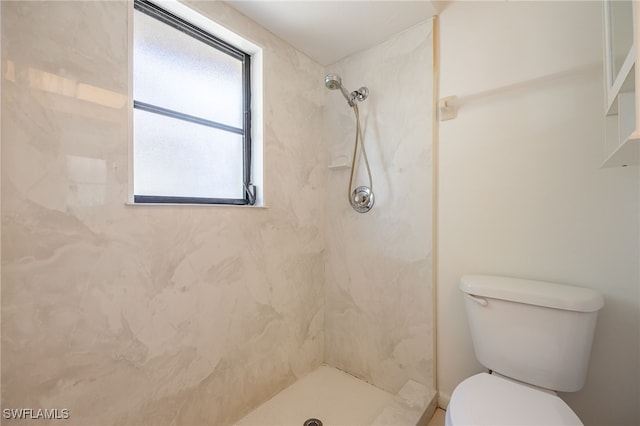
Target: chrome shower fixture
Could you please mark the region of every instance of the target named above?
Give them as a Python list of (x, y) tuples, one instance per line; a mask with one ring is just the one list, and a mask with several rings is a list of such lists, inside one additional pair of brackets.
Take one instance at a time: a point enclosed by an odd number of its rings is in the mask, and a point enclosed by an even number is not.
[[(374, 204), (374, 195), (372, 190), (373, 184), (371, 171), (367, 157), (365, 148), (360, 120), (359, 109), (357, 103), (365, 100), (369, 93), (368, 88), (364, 86), (357, 90), (349, 93), (344, 87), (340, 76), (336, 74), (329, 74), (325, 76), (325, 86), (331, 90), (339, 90), (345, 98), (354, 112), (356, 120), (356, 131), (352, 161), (349, 181), (348, 194), (349, 203), (356, 212), (363, 213), (370, 211)], [(356, 161), (359, 145), (366, 167), (367, 173), (369, 180), (369, 186), (359, 186), (352, 191), (356, 166)]]
[(350, 202), (352, 207), (356, 212), (361, 213), (365, 213), (369, 211), (373, 207), (375, 199), (373, 193), (369, 187), (365, 186), (360, 186), (352, 191)]
[(328, 89), (333, 90), (340, 90), (342, 94), (348, 102), (349, 106), (353, 107), (356, 101), (360, 102), (364, 101), (367, 97), (369, 92), (367, 87), (362, 87), (355, 91), (349, 93), (344, 87), (340, 76), (336, 74), (329, 74), (325, 76), (325, 85)]

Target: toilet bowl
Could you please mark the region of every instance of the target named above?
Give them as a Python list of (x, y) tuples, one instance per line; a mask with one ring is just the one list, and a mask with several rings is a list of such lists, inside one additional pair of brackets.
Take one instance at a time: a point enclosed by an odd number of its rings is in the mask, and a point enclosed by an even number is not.
[(445, 416), (445, 426), (515, 426), (519, 425), (542, 426), (577, 426), (583, 424), (576, 414), (555, 392), (573, 392), (581, 389), (585, 382), (597, 316), (604, 303), (601, 294), (590, 289), (553, 283), (495, 276), (474, 275), (461, 277), (460, 288), (463, 294), (476, 359), (492, 373), (478, 373), (466, 379), (454, 389)]
[(582, 426), (583, 424), (578, 417), (565, 402), (552, 392), (536, 388), (507, 379), (496, 374), (480, 373), (466, 379), (456, 387), (450, 401), (445, 417), (445, 426), (516, 426), (520, 425), (541, 426)]

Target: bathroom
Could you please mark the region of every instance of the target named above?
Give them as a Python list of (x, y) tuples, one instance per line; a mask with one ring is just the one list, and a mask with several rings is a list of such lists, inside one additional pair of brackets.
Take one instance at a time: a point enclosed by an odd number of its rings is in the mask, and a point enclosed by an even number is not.
[[(599, 315), (586, 386), (579, 392), (560, 395), (587, 425), (640, 425), (640, 177), (638, 166), (602, 168), (604, 119), (602, 3), (597, 2), (457, 1), (430, 4), (439, 18), (427, 18), (345, 58), (321, 64), (223, 2), (185, 1), (196, 10), (263, 47), (263, 207), (130, 205), (129, 3), (116, 1), (38, 2), (1, 2), (2, 77), (2, 294), (2, 408), (69, 409), (70, 418), (51, 423), (105, 425), (232, 425), (275, 394), (326, 363), (394, 394), (410, 379), (434, 391), (436, 405), (445, 409), (456, 385), (483, 367), (475, 360), (458, 281), (466, 273), (499, 274), (568, 283), (595, 289), (604, 294), (605, 306)], [(351, 155), (355, 126), (352, 112), (342, 97), (322, 84), (326, 73), (337, 72), (351, 91), (365, 84), (371, 93), (360, 107), (377, 202), (368, 214), (354, 213), (346, 198), (349, 173), (342, 160)], [(433, 99), (456, 96), (457, 116), (451, 120), (435, 121)]]

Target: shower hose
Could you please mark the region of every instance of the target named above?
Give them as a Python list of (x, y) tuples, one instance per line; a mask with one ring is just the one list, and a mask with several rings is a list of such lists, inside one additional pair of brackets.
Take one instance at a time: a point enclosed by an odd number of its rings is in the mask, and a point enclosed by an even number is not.
[[(348, 192), (348, 198), (351, 206), (356, 208), (356, 201), (355, 197), (352, 197), (353, 189), (353, 180), (355, 172), (355, 165), (358, 149), (358, 145), (360, 145), (362, 153), (365, 163), (369, 180), (369, 187), (370, 193), (373, 193), (373, 187), (372, 176), (364, 144), (364, 140), (362, 134), (362, 130), (359, 112), (358, 105), (354, 103), (353, 108), (352, 106), (356, 119), (356, 131), (350, 176)], [(365, 204), (368, 200), (364, 200)]]

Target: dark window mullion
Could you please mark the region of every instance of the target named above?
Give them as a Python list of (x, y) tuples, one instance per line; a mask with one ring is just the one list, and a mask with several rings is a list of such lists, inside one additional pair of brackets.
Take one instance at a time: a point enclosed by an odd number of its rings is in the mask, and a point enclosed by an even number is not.
[(160, 204), (163, 203), (186, 204), (221, 204), (244, 205), (248, 204), (247, 199), (223, 198), (193, 197), (174, 196), (140, 195), (134, 195), (134, 202), (139, 203), (156, 203)]
[(165, 10), (146, 0), (134, 0), (134, 8), (161, 21), (166, 24), (223, 52), (242, 61), (247, 54), (197, 27), (175, 15)]
[(250, 84), (251, 80), (250, 71), (250, 58), (248, 54), (243, 62), (242, 72), (243, 70), (243, 117), (244, 139), (244, 162), (243, 179), (245, 187), (245, 198), (249, 204), (254, 204), (255, 201), (254, 193), (248, 193), (248, 191), (254, 191), (251, 174), (252, 154), (251, 149), (252, 145), (251, 140), (251, 97)]
[(134, 108), (153, 113), (173, 118), (198, 124), (241, 135), (245, 135), (245, 130), (213, 121), (161, 107), (134, 100)]

